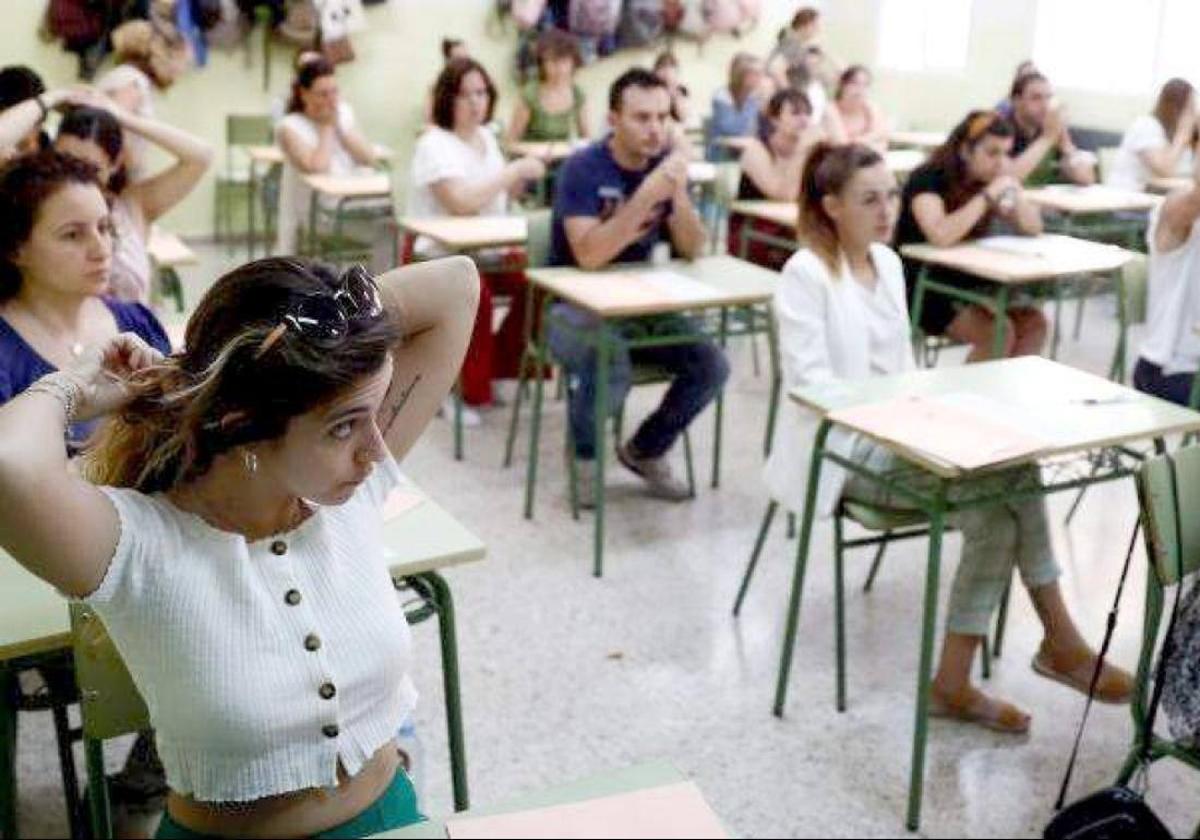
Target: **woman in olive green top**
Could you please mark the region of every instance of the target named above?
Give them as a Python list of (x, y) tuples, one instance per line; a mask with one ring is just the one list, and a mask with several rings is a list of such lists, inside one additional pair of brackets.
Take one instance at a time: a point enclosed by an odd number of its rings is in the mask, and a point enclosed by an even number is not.
[(562, 30), (552, 29), (540, 35), (537, 45), (538, 78), (525, 84), (522, 88), (509, 125), (506, 137), (508, 142), (527, 141), (566, 141), (572, 139), (572, 128), (576, 138), (584, 139), (590, 135), (582, 90), (574, 81), (575, 72), (582, 62), (575, 38)]

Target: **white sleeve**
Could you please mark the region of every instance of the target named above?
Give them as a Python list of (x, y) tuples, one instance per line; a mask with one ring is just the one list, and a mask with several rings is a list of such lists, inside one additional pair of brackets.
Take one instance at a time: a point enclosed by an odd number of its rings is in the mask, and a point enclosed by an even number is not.
[(779, 329), (779, 337), (785, 389), (835, 379), (829, 355), (827, 330), (828, 304), (827, 296), (823, 288), (825, 269), (811, 252), (801, 250), (784, 265), (776, 293), (774, 307)]
[(448, 143), (448, 139), (439, 130), (429, 129), (422, 135), (416, 146), (412, 162), (412, 178), (414, 187), (422, 188), (447, 179), (469, 177), (463, 160)]
[(1164, 129), (1157, 119), (1151, 116), (1141, 116), (1133, 123), (1128, 131), (1127, 138), (1128, 147), (1132, 152), (1137, 153), (1166, 146), (1169, 142)]
[(402, 487), (410, 486), (409, 480), (403, 475), (396, 460), (389, 454), (378, 464), (364, 483), (363, 492), (374, 507), (381, 508), (395, 489)]
[(95, 607), (108, 607), (118, 611), (141, 600), (142, 596), (151, 588), (154, 577), (162, 562), (174, 553), (170, 536), (173, 526), (152, 498), (133, 489), (101, 486), (100, 490), (112, 503), (117, 513), (120, 526), (120, 534), (114, 555), (99, 586), (82, 600)]

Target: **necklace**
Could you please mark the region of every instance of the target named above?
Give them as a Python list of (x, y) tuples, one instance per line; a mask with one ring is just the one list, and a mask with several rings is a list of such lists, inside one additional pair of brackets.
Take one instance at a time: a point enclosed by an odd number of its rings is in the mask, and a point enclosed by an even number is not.
[(205, 522), (218, 530), (242, 535), (250, 542), (289, 531), (299, 526), (308, 517), (310, 510), (303, 500), (298, 498), (294, 500), (294, 506), (283, 525), (264, 534), (254, 533), (219, 511), (215, 505), (211, 504), (193, 488), (189, 488), (184, 491), (186, 498), (190, 503), (190, 511)]

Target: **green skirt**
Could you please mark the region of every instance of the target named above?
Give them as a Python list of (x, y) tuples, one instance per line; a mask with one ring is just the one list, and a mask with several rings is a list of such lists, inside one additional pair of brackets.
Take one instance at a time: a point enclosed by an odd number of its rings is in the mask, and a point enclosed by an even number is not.
[[(353, 819), (315, 835), (319, 838), (339, 839), (344, 838), (359, 838), (406, 826), (427, 819), (419, 812), (416, 794), (404, 769), (398, 769), (388, 789), (368, 808)], [(160, 840), (197, 840), (206, 836), (183, 827), (173, 820), (169, 814), (164, 814), (155, 836)]]

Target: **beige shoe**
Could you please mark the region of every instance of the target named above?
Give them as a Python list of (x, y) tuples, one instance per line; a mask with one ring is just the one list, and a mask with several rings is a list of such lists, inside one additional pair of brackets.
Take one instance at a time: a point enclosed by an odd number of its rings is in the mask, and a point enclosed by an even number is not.
[(935, 686), (930, 687), (929, 717), (954, 720), (978, 725), (996, 732), (1019, 735), (1027, 733), (1030, 727), (1031, 717), (1015, 705), (991, 697), (970, 686), (954, 695), (943, 694)]
[(682, 501), (691, 498), (691, 493), (687, 484), (675, 477), (666, 457), (652, 458), (636, 458), (631, 455), (628, 442), (617, 448), (617, 456), (621, 463), (644, 480), (651, 496), (672, 501)]
[[(1058, 682), (1086, 695), (1089, 689), (1096, 665), (1097, 655), (1090, 650), (1085, 648), (1068, 655), (1052, 656), (1043, 644), (1031, 662), (1032, 669), (1041, 676)], [(1094, 697), (1097, 701), (1108, 704), (1126, 704), (1131, 701), (1134, 688), (1133, 676), (1120, 668), (1105, 661), (1098, 680)]]

